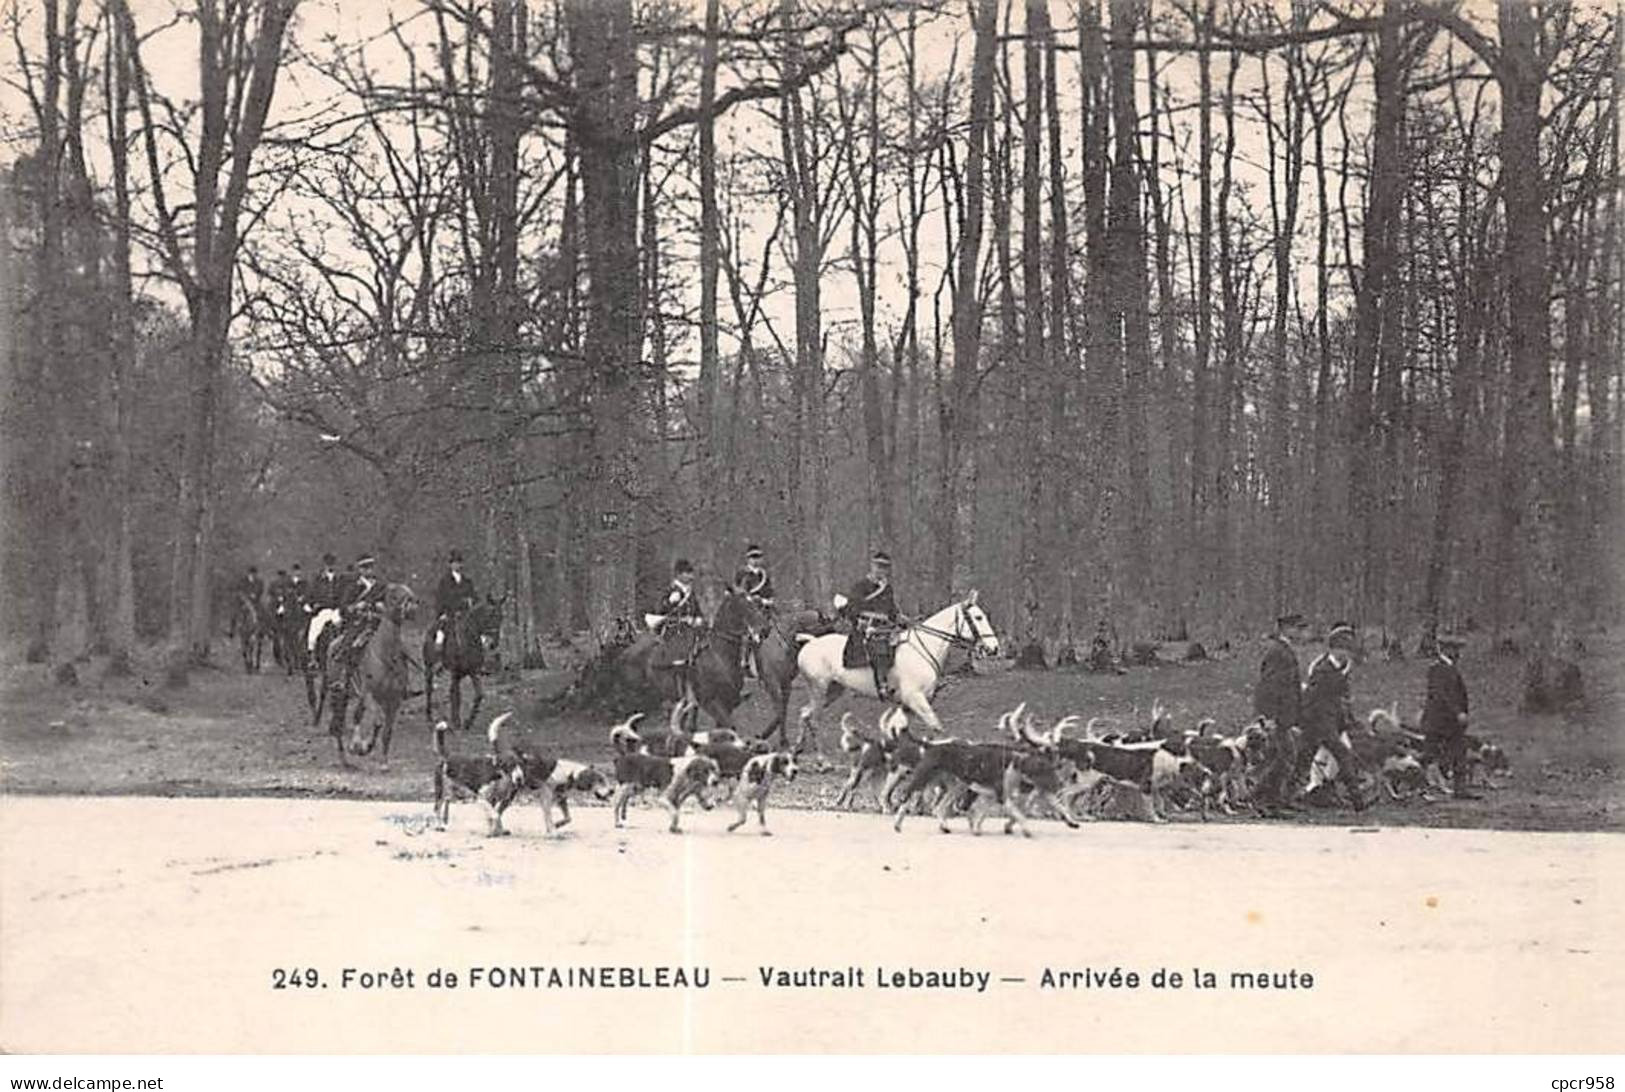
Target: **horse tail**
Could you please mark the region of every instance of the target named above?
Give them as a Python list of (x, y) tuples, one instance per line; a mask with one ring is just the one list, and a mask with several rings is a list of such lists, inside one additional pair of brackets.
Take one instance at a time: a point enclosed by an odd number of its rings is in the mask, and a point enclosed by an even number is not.
[(803, 633), (799, 632), (795, 634), (795, 640), (798, 645), (803, 645), (816, 639), (816, 635), (808, 633)]

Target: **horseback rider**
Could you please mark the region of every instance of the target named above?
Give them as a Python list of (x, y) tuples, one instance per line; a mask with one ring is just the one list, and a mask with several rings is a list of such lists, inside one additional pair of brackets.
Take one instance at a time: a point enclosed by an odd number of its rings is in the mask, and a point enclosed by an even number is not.
[(448, 556), (448, 566), (439, 579), (436, 592), (436, 638), (437, 648), (448, 637), (455, 641), (461, 640), (461, 628), (466, 614), (474, 605), (476, 594), (472, 582), (463, 572), (463, 557), (460, 551), (453, 549)]
[(290, 580), (287, 569), (279, 569), (268, 588), (269, 602), (274, 613), (286, 609), (289, 601)]
[[(257, 566), (249, 565), (245, 574), (235, 585), (233, 590), (239, 605), (244, 605), (257, 614), (264, 591), (264, 585), (257, 573)], [(228, 636), (235, 636), (235, 628), (239, 611), (233, 611), (228, 623)]]
[(667, 662), (685, 662), (690, 658), (698, 643), (699, 634), (706, 622), (694, 584), (695, 570), (687, 559), (678, 559), (674, 566), (674, 574), (668, 590), (657, 611), (646, 614), (645, 622), (661, 639), (664, 647), (669, 654)]
[[(734, 574), (733, 587), (736, 593), (743, 595), (758, 607), (770, 618), (773, 612), (775, 595), (771, 579), (763, 564), (764, 551), (759, 545), (751, 544), (747, 548), (743, 567)], [(756, 668), (753, 643), (746, 641), (741, 644), (742, 669), (749, 678), (760, 678)]]
[(899, 628), (901, 620), (891, 581), (891, 558), (883, 551), (877, 551), (871, 558), (868, 574), (853, 585), (848, 595), (836, 595), (833, 600), (837, 613), (851, 624), (854, 635), (859, 637), (873, 670), (878, 696), (883, 700), (890, 700), (890, 690), (887, 681), (892, 660), (893, 638)]
[(337, 610), (343, 606), (346, 584), (336, 570), (336, 557), (331, 553), (325, 553), (322, 558), (323, 568), (316, 578), (309, 599), (313, 610), (332, 609)]
[(356, 579), (346, 590), (341, 607), (341, 627), (333, 642), (333, 652), (346, 667), (346, 673), (353, 671), (366, 644), (377, 627), (386, 589), (385, 582), (374, 573), (376, 560), (371, 554), (364, 554), (355, 561)]
[(309, 613), (310, 588), (304, 577), (301, 566), (298, 562), (291, 564), (288, 582), (288, 601), (291, 607)]

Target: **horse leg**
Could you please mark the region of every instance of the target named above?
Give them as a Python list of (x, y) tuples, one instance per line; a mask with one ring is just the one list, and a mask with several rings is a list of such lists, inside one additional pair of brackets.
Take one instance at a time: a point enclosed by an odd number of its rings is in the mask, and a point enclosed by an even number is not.
[(423, 661), (423, 668), (425, 683), (426, 709), (426, 722), (433, 724), (434, 700), (433, 682), (436, 666), (429, 652), (430, 646), (425, 642)]
[(478, 712), (483, 699), (483, 687), (479, 675), (477, 673), (469, 675), (474, 687), (474, 701), (466, 724), (472, 725), (477, 723)]
[(395, 720), (398, 713), (400, 697), (391, 697), (383, 706), (382, 711), (383, 720), (381, 730), (381, 767), (386, 773), (389, 769), (389, 749)]
[(451, 722), (453, 730), (462, 730), (464, 726), (461, 716), (461, 684), (462, 678), (459, 667), (453, 666), (448, 666), (449, 684), (449, 696), (448, 700), (451, 710)]
[(944, 734), (942, 724), (932, 708), (925, 693), (919, 690), (911, 690), (899, 696), (898, 702), (919, 716), (934, 733), (938, 735)]

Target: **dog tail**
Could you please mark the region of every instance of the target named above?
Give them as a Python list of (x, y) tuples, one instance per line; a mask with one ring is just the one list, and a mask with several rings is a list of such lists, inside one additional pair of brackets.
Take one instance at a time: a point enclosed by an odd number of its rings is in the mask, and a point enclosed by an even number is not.
[(631, 726), (630, 721), (614, 725), (610, 732), (610, 740), (615, 751), (619, 754), (629, 754), (635, 752), (640, 746), (642, 741), (639, 735)]
[[(441, 719), (434, 724), (432, 730), (434, 751), (442, 760), (448, 756), (445, 745), (445, 736), (449, 726), (447, 720)], [(436, 778), (440, 777), (437, 771)]]
[(492, 720), (488, 728), (487, 736), (493, 753), (500, 751), (500, 734), (507, 721), (512, 718), (514, 712), (510, 711), (499, 715)]

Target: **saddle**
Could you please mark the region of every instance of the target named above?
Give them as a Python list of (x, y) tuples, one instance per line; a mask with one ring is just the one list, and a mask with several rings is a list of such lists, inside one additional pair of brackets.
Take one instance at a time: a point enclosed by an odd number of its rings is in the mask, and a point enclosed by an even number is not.
[(853, 668), (869, 666), (873, 663), (873, 650), (871, 646), (889, 649), (896, 644), (899, 631), (882, 629), (868, 632), (859, 631), (849, 634), (843, 649), (842, 664), (844, 668)]
[(670, 669), (690, 666), (704, 646), (701, 635), (692, 631), (689, 627), (672, 627), (669, 631), (661, 634), (653, 659), (654, 667)]

